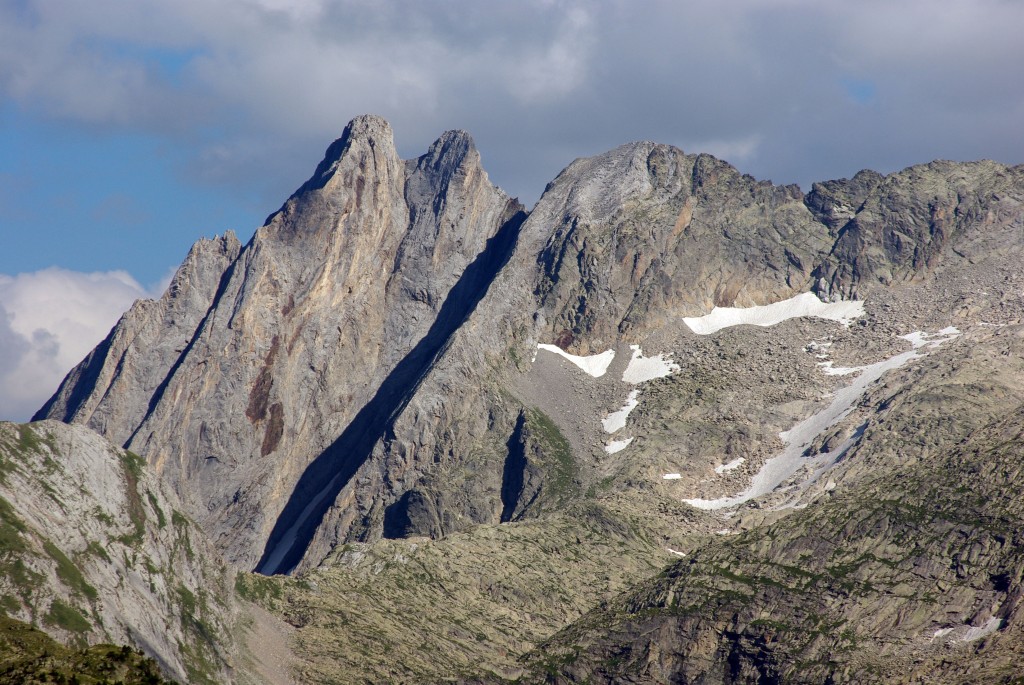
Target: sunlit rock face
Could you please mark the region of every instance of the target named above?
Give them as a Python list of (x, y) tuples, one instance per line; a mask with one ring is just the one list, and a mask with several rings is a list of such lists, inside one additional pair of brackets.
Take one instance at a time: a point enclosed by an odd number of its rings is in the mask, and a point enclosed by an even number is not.
[[(368, 115), (352, 121), (312, 176), (243, 248), (232, 235), (197, 243), (160, 301), (138, 301), (91, 356), (75, 369), (39, 415), (85, 424), (141, 454), (178, 493), (224, 554), (240, 567), (254, 567), (302, 474), (377, 397), (361, 424), (385, 421), (397, 408), (420, 370), (404, 369), (407, 383), (386, 386), (392, 396), (380, 398), (382, 384), (419, 343), (438, 347), (454, 321), (437, 321), (454, 288), (502, 227), (518, 225), (520, 206), (488, 181), (471, 138), (463, 132), (446, 132), (423, 157), (403, 162), (397, 155), (388, 123)], [(455, 295), (468, 301), (476, 289), (463, 284)], [(478, 266), (469, 276), (485, 281)]]

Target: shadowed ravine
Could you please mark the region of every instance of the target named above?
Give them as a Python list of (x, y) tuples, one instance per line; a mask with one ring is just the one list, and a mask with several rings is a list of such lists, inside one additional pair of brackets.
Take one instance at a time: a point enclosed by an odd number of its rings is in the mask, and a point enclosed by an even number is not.
[(477, 257), (465, 270), (449, 293), (429, 331), (399, 363), (382, 383), (376, 394), (357, 414), (337, 439), (305, 468), (271, 533), (255, 572), (268, 575), (288, 573), (303, 559), (326, 513), (341, 491), (370, 455), (375, 444), (389, 431), (437, 360), (444, 352), (454, 334), (466, 320), (486, 293), (492, 281), (510, 257), (526, 214), (520, 211), (504, 224)]

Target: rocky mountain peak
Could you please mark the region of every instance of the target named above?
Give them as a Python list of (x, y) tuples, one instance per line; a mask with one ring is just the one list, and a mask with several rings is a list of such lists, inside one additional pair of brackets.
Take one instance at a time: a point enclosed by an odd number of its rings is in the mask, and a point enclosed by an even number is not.
[[(44, 414), (84, 423), (145, 456), (174, 488), (231, 562), (252, 569), (274, 529), (287, 541), (293, 520), (318, 522), (302, 514), (306, 501), (327, 484), (319, 469), (355, 471), (374, 444), (370, 438), (406, 400), (417, 380), (488, 285), (516, 237), (523, 208), (487, 180), (471, 137), (463, 131), (446, 132), (419, 158), (404, 162), (397, 155), (390, 126), (378, 116), (354, 118), (325, 154), (315, 173), (243, 248), (232, 235), (198, 244), (175, 276), (172, 296), (125, 317), (87, 363), (71, 374)], [(289, 518), (276, 520), (290, 501)]]
[(862, 170), (849, 179), (832, 180), (813, 184), (811, 192), (805, 197), (805, 203), (815, 216), (832, 230), (837, 231), (858, 212), (865, 200), (884, 180), (883, 175), (871, 170)]
[(446, 192), (447, 187), (456, 179), (460, 179), (459, 184), (463, 186), (478, 174), (482, 180), (486, 180), (486, 175), (480, 164), (480, 156), (471, 137), (466, 131), (454, 130), (446, 132), (433, 142), (424, 155), (407, 162), (407, 179), (406, 198), (414, 211), (422, 199), (419, 195)]
[(652, 186), (648, 158), (658, 146), (654, 143), (641, 141), (623, 145), (593, 157), (577, 159), (562, 171), (545, 192), (537, 209), (543, 212), (548, 205), (564, 205), (564, 209), (588, 221), (605, 221), (619, 210), (628, 199), (645, 195), (650, 192)]
[(345, 159), (354, 160), (355, 165), (365, 173), (373, 173), (373, 169), (367, 167), (368, 162), (386, 167), (399, 161), (395, 146), (392, 128), (386, 120), (376, 115), (361, 115), (349, 121), (341, 136), (328, 147), (322, 160), (309, 180), (298, 189), (292, 197), (300, 196), (310, 191), (325, 188), (335, 176)]
[[(651, 142), (631, 143), (568, 165), (529, 213), (489, 182), (470, 134), (448, 130), (415, 159), (399, 160), (387, 122), (369, 115), (352, 120), (310, 178), (243, 248), (232, 234), (196, 243), (163, 299), (138, 302), (37, 415), (85, 425), (137, 453), (78, 448), (131, 487), (91, 487), (109, 515), (77, 493), (81, 469), (55, 476), (60, 451), (41, 446), (63, 430), (0, 428), (0, 447), (18, 458), (0, 462), (0, 487), (25, 515), (1, 536), (19, 546), (18, 527), (55, 527), (74, 554), (87, 553), (68, 525), (54, 525), (47, 499), (82, 501), (77, 518), (102, 541), (118, 513), (127, 532), (133, 508), (156, 525), (119, 544), (173, 563), (188, 557), (161, 513), (174, 501), (233, 565), (277, 578), (238, 575), (243, 587), (289, 613), (308, 658), (303, 681), (434, 682), (471, 678), (477, 668), (526, 682), (641, 682), (799, 680), (794, 664), (813, 669), (804, 680), (861, 682), (955, 656), (1020, 632), (1024, 515), (1019, 496), (1024, 359), (1020, 265), (1024, 251), (1024, 166), (943, 162), (815, 184), (810, 193), (752, 178), (722, 160)], [(202, 608), (186, 577), (141, 595)], [(59, 582), (63, 560), (38, 538), (35, 571)], [(89, 598), (66, 582), (59, 600), (88, 618)], [(0, 604), (30, 606), (26, 592), (0, 590)], [(88, 582), (116, 599), (121, 578)], [(28, 472), (62, 487), (28, 489)], [(1001, 652), (1019, 664), (1019, 636)], [(939, 677), (936, 682), (994, 682), (1000, 679)], [(535, 660), (519, 657), (540, 644)]]
[(221, 236), (217, 236), (211, 239), (200, 239), (191, 248), (182, 265), (175, 273), (168, 287), (169, 296), (174, 297), (189, 290), (189, 284), (193, 282), (198, 278), (209, 279), (196, 273), (196, 270), (207, 268), (209, 264), (218, 262), (217, 257), (229, 260), (235, 259), (243, 248), (234, 231), (228, 230)]
[(436, 166), (444, 162), (457, 165), (470, 158), (479, 160), (479, 156), (472, 136), (464, 130), (448, 130), (430, 145), (426, 154), (416, 160), (419, 166), (427, 165)]

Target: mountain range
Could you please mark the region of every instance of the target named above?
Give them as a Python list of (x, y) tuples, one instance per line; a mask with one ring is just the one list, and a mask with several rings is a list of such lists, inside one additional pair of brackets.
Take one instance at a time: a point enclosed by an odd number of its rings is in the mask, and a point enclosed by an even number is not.
[(869, 171), (802, 189), (755, 180), (716, 158), (650, 142), (631, 143), (565, 167), (530, 211), (490, 182), (469, 133), (447, 131), (418, 159), (400, 160), (387, 121), (367, 115), (352, 120), (310, 177), (244, 246), (232, 233), (196, 242), (160, 300), (139, 300), (26, 425), (0, 424), (0, 601), (9, 620), (32, 624), (73, 648), (108, 642), (143, 650), (168, 677), (191, 682), (550, 682), (555, 683), (1010, 682), (1023, 681), (1024, 506), (1019, 496), (1024, 404), (1024, 166), (937, 161), (885, 175)]

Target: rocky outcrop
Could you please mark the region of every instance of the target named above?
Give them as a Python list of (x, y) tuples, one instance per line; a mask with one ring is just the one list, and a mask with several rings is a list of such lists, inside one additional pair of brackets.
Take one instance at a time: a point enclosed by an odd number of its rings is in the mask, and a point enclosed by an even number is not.
[(242, 246), (232, 232), (228, 232), (222, 237), (196, 242), (159, 301), (139, 300), (132, 306), (106, 338), (67, 377), (56, 394), (37, 413), (33, 420), (51, 418), (67, 422), (84, 423), (103, 434), (114, 443), (122, 445), (129, 441), (135, 429), (163, 394), (169, 379), (185, 355), (223, 287), (227, 272), (239, 255)]
[(530, 220), (532, 254), (539, 268), (530, 280), (538, 296), (540, 334), (580, 353), (599, 352), (623, 339), (635, 339), (677, 317), (702, 313), (714, 306), (745, 306), (775, 301), (807, 289), (814, 262), (831, 246), (828, 234), (807, 209), (797, 186), (780, 187), (739, 174), (733, 167), (708, 155), (687, 155), (673, 146), (637, 143), (570, 165), (548, 188)]
[(888, 285), (925, 278), (944, 260), (962, 260), (969, 249), (965, 243), (988, 242), (993, 235), (1005, 238), (1015, 236), (1017, 232), (1004, 230), (1020, 222), (1022, 170), (987, 161), (967, 164), (938, 162), (912, 167), (884, 178), (872, 173), (863, 172), (850, 181), (815, 185), (807, 204), (832, 227), (838, 230), (837, 239), (828, 257), (815, 270), (818, 291), (821, 296), (852, 299), (876, 284)]
[(47, 421), (21, 425), (0, 422), (0, 596), (6, 616), (36, 624), (64, 643), (79, 645), (112, 642), (136, 646), (157, 660), (167, 675), (186, 682), (223, 682), (232, 678), (236, 605), (233, 593), (234, 573), (223, 564), (165, 486), (150, 474), (139, 456), (116, 447), (84, 427)]

